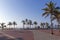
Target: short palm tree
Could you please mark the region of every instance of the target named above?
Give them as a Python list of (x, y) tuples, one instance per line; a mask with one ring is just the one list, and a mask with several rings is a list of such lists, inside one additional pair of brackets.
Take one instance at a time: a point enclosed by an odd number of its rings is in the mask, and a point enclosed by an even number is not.
[(8, 24), (9, 26), (9, 30), (12, 25), (12, 23), (10, 22)]
[(56, 4), (55, 4), (51, 1), (45, 5), (48, 6), (42, 10), (46, 11), (41, 15), (44, 16), (46, 15), (46, 17), (50, 15), (51, 23), (51, 28), (52, 26), (51, 33), (52, 35), (53, 33), (53, 31), (52, 20), (53, 15), (55, 15), (54, 11), (58, 9), (56, 6)]
[(25, 23), (27, 27), (28, 25), (28, 19), (25, 19)]
[(37, 24), (37, 23), (35, 20), (34, 22), (35, 28)]
[(27, 25), (28, 29), (30, 24), (28, 20)]
[(24, 28), (25, 22), (26, 21), (22, 20), (23, 24), (23, 30)]
[(15, 27), (17, 24), (15, 21), (13, 22), (14, 28), (15, 30)]
[(41, 23), (41, 25), (40, 23), (41, 27), (45, 28), (44, 27), (45, 23)]
[[(43, 26), (46, 26), (45, 25), (45, 23), (43, 23)], [(44, 27), (42, 27), (44, 28), (46, 27)]]
[(2, 31), (4, 28), (5, 27), (6, 27), (5, 23), (1, 23)]
[[(40, 24), (41, 28), (43, 25), (41, 22)], [(44, 27), (43, 26), (43, 28), (44, 28)]]
[(46, 22), (46, 26), (48, 30), (49, 27), (49, 23)]
[(32, 22), (33, 21), (29, 20), (30, 27), (31, 29)]

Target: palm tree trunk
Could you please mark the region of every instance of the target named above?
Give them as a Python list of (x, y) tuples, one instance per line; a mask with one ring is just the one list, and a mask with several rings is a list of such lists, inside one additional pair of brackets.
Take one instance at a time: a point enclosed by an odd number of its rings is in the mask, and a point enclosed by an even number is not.
[(14, 28), (15, 30), (15, 26), (14, 24)]
[(52, 26), (51, 31), (52, 36), (53, 34), (53, 28), (52, 24), (53, 26), (52, 21), (52, 14), (51, 17), (51, 28)]
[(43, 28), (44, 30), (44, 26), (43, 24)]
[(35, 28), (36, 30), (36, 26), (35, 24)]
[(23, 30), (24, 28), (24, 23), (23, 25)]
[(31, 29), (31, 24), (30, 27)]
[(4, 28), (5, 27), (2, 27), (2, 32)]
[(9, 24), (9, 28), (10, 30), (10, 26)]

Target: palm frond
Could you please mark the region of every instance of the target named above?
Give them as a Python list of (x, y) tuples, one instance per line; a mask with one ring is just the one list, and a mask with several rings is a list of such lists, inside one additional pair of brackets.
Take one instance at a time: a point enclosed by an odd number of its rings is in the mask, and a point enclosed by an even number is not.
[(55, 9), (60, 9), (60, 7), (56, 7)]
[(50, 20), (52, 21), (56, 19), (56, 17), (54, 17)]
[(48, 4), (47, 2), (46, 5), (49, 9), (54, 8), (55, 8), (56, 3), (55, 5), (51, 0)]
[(48, 14), (45, 16), (45, 18), (50, 15)]
[(50, 13), (48, 12), (46, 12), (41, 15), (44, 16)]
[(41, 10), (48, 11), (50, 10), (48, 8), (45, 8)]

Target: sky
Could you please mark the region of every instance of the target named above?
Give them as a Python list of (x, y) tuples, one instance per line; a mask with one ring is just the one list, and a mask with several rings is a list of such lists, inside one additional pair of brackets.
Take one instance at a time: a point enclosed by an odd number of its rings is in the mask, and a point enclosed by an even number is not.
[[(30, 19), (34, 22), (35, 21), (37, 21), (39, 23), (43, 22), (47, 22), (50, 23), (50, 18), (48, 17), (46, 18), (42, 17), (42, 15), (44, 11), (42, 9), (46, 6), (45, 3), (47, 3), (51, 1), (51, 0), (0, 0), (0, 22), (5, 22), (7, 24), (9, 22), (11, 22), (16, 21), (18, 25), (16, 26), (21, 27), (22, 27), (22, 22), (20, 21), (27, 19), (25, 18)], [(60, 0), (52, 0), (54, 3), (57, 3), (57, 6), (60, 6)]]

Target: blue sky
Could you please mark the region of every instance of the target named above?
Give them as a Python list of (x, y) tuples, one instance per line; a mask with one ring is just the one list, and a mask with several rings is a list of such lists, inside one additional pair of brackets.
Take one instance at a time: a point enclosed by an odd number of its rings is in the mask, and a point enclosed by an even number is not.
[[(50, 23), (50, 21), (49, 17), (46, 18), (42, 17), (42, 13), (45, 11), (41, 10), (42, 9), (45, 7), (45, 3), (48, 3), (50, 0), (0, 0), (0, 22), (3, 22), (8, 23), (10, 20), (11, 22), (16, 21), (18, 24), (18, 26), (22, 26), (22, 22), (20, 21), (27, 19), (25, 18), (30, 19), (33, 21), (37, 21), (38, 23), (42, 22), (46, 22)], [(52, 0), (54, 3), (57, 3), (57, 6), (60, 6), (60, 0)]]

